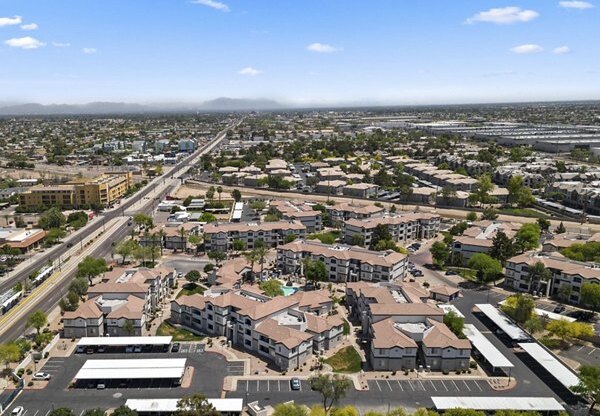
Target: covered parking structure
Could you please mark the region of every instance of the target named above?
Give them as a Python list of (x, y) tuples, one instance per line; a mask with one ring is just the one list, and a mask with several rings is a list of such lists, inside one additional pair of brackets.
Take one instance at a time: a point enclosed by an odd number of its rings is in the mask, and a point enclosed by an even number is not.
[(483, 357), (492, 369), (492, 373), (499, 369), (507, 373), (510, 379), (511, 370), (514, 366), (485, 336), (472, 324), (465, 324), (463, 330), (464, 335), (466, 336), (475, 348)]
[[(135, 411), (141, 416), (149, 416), (170, 415), (174, 413), (178, 410), (177, 405), (178, 399), (128, 399), (124, 405)], [(228, 398), (226, 399), (207, 399), (207, 402), (211, 404), (222, 416), (237, 416), (242, 414), (243, 406), (243, 398)]]
[(81, 338), (77, 344), (77, 352), (82, 353), (86, 352), (90, 353), (97, 352), (132, 352), (137, 346), (141, 351), (148, 352), (157, 351), (167, 352), (172, 341), (172, 336), (133, 336), (131, 337), (87, 337)]
[(87, 360), (74, 378), (78, 387), (87, 386), (89, 387), (96, 386), (101, 383), (108, 387), (115, 385), (123, 387), (127, 387), (130, 382), (137, 381), (140, 387), (168, 387), (180, 384), (185, 372), (187, 358), (170, 358), (168, 359), (127, 359)]
[(569, 391), (575, 386), (579, 385), (579, 377), (568, 367), (560, 361), (544, 347), (537, 343), (519, 343), (519, 347), (521, 348), (555, 380), (557, 381), (565, 388)]
[(505, 314), (499, 310), (494, 306), (490, 304), (476, 304), (475, 306), (495, 325), (513, 342), (530, 341), (531, 337), (522, 329)]
[(441, 411), (459, 408), (464, 409), (470, 409), (482, 411), (493, 411), (504, 410), (525, 411), (548, 412), (558, 412), (566, 410), (554, 397), (504, 397), (498, 396), (484, 397), (464, 396), (466, 397), (445, 396), (443, 397), (431, 397), (434, 404), (435, 409)]

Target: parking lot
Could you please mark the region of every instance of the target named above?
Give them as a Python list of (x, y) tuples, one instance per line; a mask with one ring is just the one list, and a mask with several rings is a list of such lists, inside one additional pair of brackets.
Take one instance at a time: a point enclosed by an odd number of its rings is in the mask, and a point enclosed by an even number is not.
[[(292, 391), (290, 385), (290, 379), (282, 379), (278, 380), (238, 380), (236, 391), (239, 392), (257, 393), (278, 392), (288, 392)], [(299, 391), (311, 391), (309, 382), (305, 380), (300, 380), (300, 387)]]
[(561, 351), (560, 355), (570, 359), (578, 362), (582, 365), (600, 366), (600, 348), (595, 347), (591, 346), (584, 346), (574, 345), (569, 349), (565, 351)]
[(475, 393), (479, 393), (487, 391), (491, 392), (492, 388), (486, 381), (482, 380), (461, 379), (457, 380), (451, 379), (446, 380), (371, 380), (368, 382), (369, 390), (395, 392), (406, 392), (427, 391), (435, 395), (436, 392), (440, 393), (453, 392), (461, 392), (468, 395), (470, 392)]
[(204, 353), (205, 349), (205, 344), (203, 343), (187, 342), (181, 342), (180, 345), (179, 353), (189, 353), (191, 354), (196, 353), (200, 353), (198, 354)]
[(239, 361), (241, 362), (228, 362), (227, 365), (227, 375), (230, 376), (243, 376), (244, 374), (244, 370), (245, 366), (244, 362)]

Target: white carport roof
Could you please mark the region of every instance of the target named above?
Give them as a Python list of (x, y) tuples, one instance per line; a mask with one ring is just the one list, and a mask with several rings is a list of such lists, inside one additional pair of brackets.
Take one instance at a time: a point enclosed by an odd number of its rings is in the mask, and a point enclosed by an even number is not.
[(549, 352), (537, 343), (519, 343), (519, 346), (524, 350), (562, 384), (567, 388), (571, 388), (579, 384), (579, 379), (577, 375), (557, 359)]
[(80, 346), (117, 346), (140, 345), (166, 345), (170, 344), (172, 340), (172, 336), (159, 336), (145, 337), (139, 336), (141, 337), (87, 337), (81, 338), (77, 345)]
[(478, 351), (482, 354), (492, 367), (497, 368), (512, 368), (514, 366), (477, 328), (473, 325), (465, 323), (463, 331), (464, 334)]
[(561, 411), (565, 409), (554, 397), (502, 397), (498, 396), (486, 397), (471, 397), (473, 396), (461, 397), (446, 396), (442, 397), (431, 397), (435, 407), (438, 410), (444, 410), (458, 408), (480, 410), (507, 410), (530, 411)]
[(185, 370), (186, 358), (174, 358), (172, 359), (142, 359), (120, 360), (88, 360), (82, 367), (74, 378), (78, 380), (123, 379), (178, 379), (182, 377)]
[[(125, 404), (128, 407), (138, 412), (158, 412), (165, 413), (177, 411), (177, 403), (179, 399), (128, 399)], [(231, 412), (241, 412), (243, 408), (243, 398), (229, 398), (227, 399), (207, 399), (208, 402), (213, 405), (217, 411), (222, 413)]]
[(475, 306), (491, 320), (505, 333), (514, 341), (519, 341), (530, 340), (530, 336), (513, 322), (510, 318), (491, 304), (476, 304)]

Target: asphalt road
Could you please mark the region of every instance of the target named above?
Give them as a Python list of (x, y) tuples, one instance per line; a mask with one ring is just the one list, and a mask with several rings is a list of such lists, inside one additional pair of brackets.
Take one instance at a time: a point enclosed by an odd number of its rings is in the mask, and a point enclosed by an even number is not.
[[(225, 133), (231, 126), (217, 134), (216, 138), (182, 161), (175, 165), (173, 169), (138, 192), (126, 202), (122, 202), (118, 209), (106, 212), (104, 217), (105, 221), (123, 215), (133, 210), (147, 214), (152, 214), (155, 200), (160, 200), (175, 191), (180, 184), (177, 180), (159, 195), (153, 195), (156, 186), (162, 181), (177, 174), (180, 170), (196, 160), (196, 158), (210, 150), (215, 145), (225, 138)], [(132, 226), (125, 226), (113, 231), (112, 236), (87, 254), (96, 257), (103, 257), (109, 255), (112, 250), (112, 242), (121, 240), (131, 233)], [(55, 287), (37, 302), (37, 310), (51, 311), (68, 291), (68, 284), (63, 284)], [(0, 291), (13, 286), (16, 282), (28, 277), (30, 273), (44, 265), (50, 257), (45, 256), (38, 259), (25, 269), (10, 279), (3, 282)], [(6, 342), (16, 339), (26, 331), (26, 322), (22, 320), (14, 324), (0, 336), (0, 342)], [(69, 250), (67, 243), (71, 241), (74, 245), (78, 241), (80, 236), (76, 235), (67, 240), (52, 253), (52, 258), (57, 258)], [(96, 220), (82, 230), (85, 233), (91, 233), (99, 229), (103, 224), (101, 220)], [(141, 204), (140, 209), (135, 210), (137, 204)], [(65, 282), (70, 281), (65, 278)]]

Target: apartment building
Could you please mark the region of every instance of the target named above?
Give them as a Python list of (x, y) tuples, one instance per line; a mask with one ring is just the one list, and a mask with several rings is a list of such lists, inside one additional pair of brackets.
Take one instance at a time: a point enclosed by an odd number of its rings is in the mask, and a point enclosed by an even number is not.
[(146, 333), (145, 324), (148, 317), (160, 309), (174, 283), (176, 270), (159, 267), (153, 269), (141, 268), (137, 269), (115, 268), (104, 275), (101, 282), (89, 288), (87, 294), (88, 300), (82, 304), (74, 311), (65, 313), (63, 317), (63, 337), (74, 338), (86, 336), (142, 336)]
[(441, 220), (440, 216), (434, 214), (424, 213), (411, 213), (399, 215), (376, 217), (361, 220), (357, 219), (350, 219), (344, 222), (342, 229), (342, 237), (344, 242), (351, 244), (356, 235), (363, 238), (366, 246), (370, 246), (374, 230), (380, 225), (385, 225), (388, 229), (392, 237), (395, 242), (406, 242), (421, 239), (427, 239), (434, 238), (439, 232)]
[(413, 283), (385, 284), (375, 284), (364, 282), (349, 283), (346, 290), (346, 302), (349, 309), (349, 317), (361, 324), (363, 333), (369, 345), (369, 362), (374, 371), (394, 371), (415, 369), (419, 367), (436, 371), (467, 370), (469, 363), (471, 348), (470, 341), (460, 339), (443, 324), (444, 311), (433, 304), (425, 303), (429, 295), (428, 290)]
[(348, 203), (340, 203), (325, 207), (331, 216), (331, 220), (334, 225), (342, 225), (344, 221), (351, 219), (364, 219), (383, 215), (385, 211), (384, 207), (379, 207), (374, 205), (360, 204), (352, 202)]
[(493, 246), (493, 239), (499, 231), (504, 232), (510, 239), (514, 236), (520, 225), (508, 223), (504, 223), (488, 221), (482, 221), (475, 223), (460, 236), (454, 236), (452, 243), (452, 252), (451, 254), (453, 262), (459, 263), (466, 265), (472, 256), (479, 253), (488, 254)]
[(108, 173), (94, 179), (83, 179), (70, 182), (64, 185), (50, 186), (45, 186), (41, 185), (30, 187), (27, 191), (20, 194), (20, 205), (28, 209), (32, 209), (57, 206), (63, 209), (75, 208), (76, 209), (85, 206), (108, 206), (124, 196), (127, 191), (132, 185), (132, 172), (125, 172), (123, 173)]
[(277, 248), (277, 267), (284, 273), (303, 273), (304, 259), (308, 258), (324, 262), (327, 271), (329, 280), (333, 282), (350, 282), (362, 280), (375, 281), (392, 281), (403, 278), (406, 274), (408, 259), (406, 255), (389, 250), (381, 252), (340, 244), (328, 245), (312, 240), (297, 240)]
[(313, 207), (305, 203), (299, 203), (286, 200), (276, 200), (270, 202), (270, 207), (274, 209), (281, 214), (283, 219), (295, 221), (299, 222), (306, 227), (306, 233), (314, 233), (322, 230), (322, 212), (313, 209)]
[(324, 180), (317, 183), (315, 188), (315, 192), (318, 193), (330, 195), (341, 195), (344, 187), (346, 186), (346, 180)]
[[(317, 315), (305, 308), (312, 303), (307, 301), (306, 296), (299, 293), (286, 297), (269, 298), (244, 289), (224, 292), (210, 291), (202, 295), (183, 296), (171, 303), (171, 321), (202, 334), (225, 336), (234, 344), (271, 362), (284, 371), (298, 368), (312, 356), (313, 352), (324, 351), (335, 347), (341, 342), (343, 334), (343, 320), (335, 315)], [(324, 293), (319, 293), (317, 297), (322, 297)]]
[[(533, 252), (526, 253), (507, 259), (505, 273), (505, 284), (517, 290), (530, 293), (534, 291), (541, 295), (548, 296), (557, 296), (562, 285), (570, 288), (569, 301), (576, 304), (580, 302), (580, 291), (583, 284), (588, 283), (600, 284), (600, 268), (597, 264), (574, 261), (556, 254), (548, 254)], [(551, 273), (551, 278), (547, 281), (536, 282), (529, 278), (529, 267), (541, 261)]]
[(374, 184), (366, 183), (357, 183), (355, 184), (347, 185), (343, 187), (342, 191), (343, 195), (356, 197), (363, 198), (373, 198), (377, 196), (379, 190), (379, 186)]
[(306, 227), (301, 223), (297, 221), (283, 221), (270, 222), (234, 223), (210, 223), (204, 226), (204, 239), (205, 249), (207, 252), (215, 250), (220, 251), (228, 251), (233, 249), (233, 241), (240, 240), (244, 242), (247, 249), (253, 249), (258, 240), (262, 240), (265, 246), (270, 247), (276, 247), (284, 243), (289, 235), (298, 238), (304, 238), (306, 235)]

